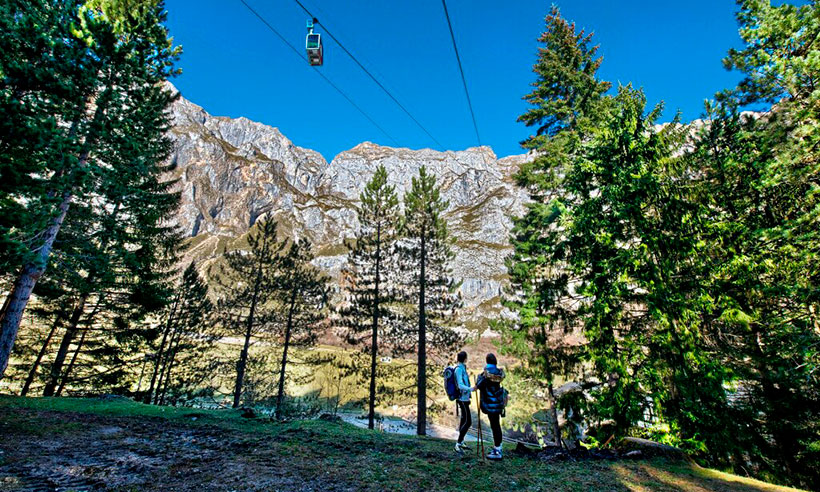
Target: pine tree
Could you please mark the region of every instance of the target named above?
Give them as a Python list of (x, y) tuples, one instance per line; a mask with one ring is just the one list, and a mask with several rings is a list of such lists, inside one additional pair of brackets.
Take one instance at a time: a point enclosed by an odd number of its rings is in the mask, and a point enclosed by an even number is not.
[(288, 243), (277, 240), (277, 223), (272, 220), (258, 221), (248, 238), (249, 250), (236, 250), (224, 254), (224, 263), (211, 277), (217, 280), (221, 296), (219, 309), (228, 316), (229, 328), (241, 333), (243, 338), (243, 346), (236, 364), (236, 381), (234, 386), (233, 407), (237, 408), (240, 404), (251, 342), (266, 331), (269, 335), (278, 321), (274, 298), (283, 261), (281, 256)]
[(390, 274), (395, 268), (395, 246), (400, 215), (395, 187), (387, 184), (387, 170), (380, 165), (360, 196), (360, 208), (358, 212), (360, 229), (354, 243), (349, 244), (348, 266), (345, 270), (345, 285), (348, 295), (348, 307), (342, 310), (343, 323), (348, 329), (348, 342), (355, 344), (364, 344), (370, 354), (368, 379), (369, 383), (368, 404), (368, 428), (374, 429), (376, 398), (377, 360), (380, 344), (384, 344), (384, 337), (379, 340), (380, 322), (382, 334), (389, 333), (392, 315), (388, 305), (395, 301), (395, 275)]
[[(78, 335), (84, 337), (79, 321), (90, 327), (95, 323), (95, 316), (105, 316), (106, 312), (135, 323), (144, 315), (162, 308), (170, 294), (165, 273), (175, 261), (177, 245), (182, 238), (176, 228), (163, 224), (178, 206), (179, 193), (170, 191), (174, 181), (160, 181), (169, 167), (160, 164), (170, 152), (170, 142), (163, 136), (169, 125), (169, 116), (163, 111), (175, 97), (157, 86), (129, 91), (130, 104), (134, 105), (131, 124), (140, 124), (145, 132), (130, 130), (124, 135), (112, 134), (99, 138), (106, 146), (97, 154), (108, 165), (94, 171), (91, 178), (99, 192), (92, 203), (77, 202), (62, 228), (62, 239), (56, 242), (54, 254), (57, 259), (75, 258), (72, 271), (67, 271), (63, 265), (55, 274), (65, 278), (63, 285), (72, 289), (76, 300), (54, 363), (51, 377), (45, 388), (46, 395), (53, 394), (57, 388), (64, 386), (72, 366), (63, 369), (67, 351)], [(96, 302), (92, 308), (91, 302), (96, 296)]]
[(426, 168), (421, 166), (418, 177), (413, 177), (410, 191), (404, 197), (404, 216), (401, 226), (401, 232), (404, 239), (400, 245), (401, 251), (402, 270), (407, 273), (404, 279), (404, 300), (416, 302), (417, 372), (417, 435), (426, 435), (427, 417), (427, 342), (431, 342), (432, 348), (444, 351), (450, 350), (461, 342), (459, 335), (447, 326), (447, 320), (458, 306), (458, 298), (453, 293), (454, 286), (448, 267), (453, 255), (450, 246), (451, 241), (443, 215), (449, 203), (442, 199), (434, 175), (428, 174)]
[[(184, 367), (186, 374), (177, 380), (179, 384), (189, 381), (195, 382), (203, 376), (195, 374), (196, 363), (218, 338), (217, 334), (210, 327), (212, 323), (213, 306), (208, 297), (208, 287), (200, 277), (193, 261), (184, 271), (166, 318), (161, 340), (156, 352), (154, 369), (147, 395), (148, 400), (160, 405), (164, 404), (168, 389), (174, 380), (173, 369), (178, 366)], [(180, 392), (186, 385), (178, 384), (174, 389)]]
[[(29, 1), (8, 1), (0, 5), (0, 30), (3, 34), (0, 44), (0, 111), (4, 116), (0, 122), (0, 264), (0, 278), (8, 282), (20, 267), (37, 256), (30, 246), (37, 233), (47, 226), (50, 211), (58, 197), (54, 194), (49, 195), (49, 179), (67, 165), (61, 155), (79, 153), (78, 125), (81, 111), (94, 83), (93, 67), (77, 61), (85, 61), (89, 55), (88, 47), (72, 34), (71, 27), (76, 22), (80, 1), (55, 2), (43, 0)], [(76, 122), (68, 127), (58, 123)]]
[(319, 323), (326, 319), (323, 309), (326, 304), (327, 294), (327, 277), (311, 264), (314, 258), (310, 242), (304, 238), (291, 244), (286, 254), (282, 256), (275, 286), (277, 301), (286, 314), (283, 337), (282, 350), (275, 417), (281, 420), (285, 391), (286, 370), (289, 348), (293, 346), (307, 346), (315, 343), (319, 332)]
[[(6, 128), (42, 131), (31, 124), (37, 118), (55, 126), (60, 137), (44, 139), (53, 149), (35, 154), (55, 157), (34, 163), (44, 181), (21, 187), (21, 192), (36, 198), (26, 206), (40, 216), (26, 241), (28, 252), (17, 255), (21, 259), (11, 291), (0, 315), (0, 373), (4, 372), (27, 303), (37, 281), (44, 273), (56, 239), (73, 201), (84, 204), (99, 188), (106, 176), (116, 175), (121, 166), (133, 165), (135, 160), (125, 157), (129, 146), (148, 142), (151, 149), (140, 164), (155, 166), (153, 150), (164, 145), (164, 111), (172, 98), (159, 84), (174, 72), (173, 65), (180, 52), (174, 48), (164, 25), (165, 15), (162, 2), (149, 0), (136, 4), (119, 0), (100, 0), (83, 4), (68, 2), (58, 4), (72, 10), (64, 12), (58, 8), (64, 17), (43, 15), (39, 19), (51, 22), (64, 22), (68, 32), (61, 32), (50, 23), (42, 32), (56, 37), (37, 41), (58, 47), (68, 45), (61, 53), (72, 58), (53, 59), (47, 56), (40, 67), (49, 83), (66, 89), (64, 93), (54, 95), (50, 84), (43, 88), (25, 86), (19, 68), (19, 60), (25, 60), (27, 44), (16, 45), (10, 59), (18, 65), (11, 66), (11, 105), (17, 107), (25, 100), (53, 96), (60, 104), (58, 109), (30, 104), (37, 117), (8, 122)], [(20, 157), (22, 149), (12, 148), (9, 155)], [(35, 21), (22, 24), (22, 30), (34, 28)], [(50, 8), (43, 5), (41, 10), (33, 10), (41, 15)], [(21, 8), (15, 1), (11, 8)], [(67, 64), (75, 68), (64, 71)], [(15, 116), (26, 112), (16, 110)]]

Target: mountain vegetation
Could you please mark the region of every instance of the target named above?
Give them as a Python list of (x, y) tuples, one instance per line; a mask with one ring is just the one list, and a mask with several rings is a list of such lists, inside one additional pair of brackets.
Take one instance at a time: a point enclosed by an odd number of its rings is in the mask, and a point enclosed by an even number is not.
[[(586, 374), (587, 398), (570, 393), (555, 405), (590, 423), (589, 436), (602, 442), (613, 436), (638, 434), (676, 444), (709, 463), (785, 483), (812, 486), (820, 481), (818, 375), (820, 328), (817, 321), (818, 226), (817, 107), (813, 81), (818, 75), (814, 42), (818, 34), (816, 5), (774, 7), (761, 2), (743, 1), (738, 16), (745, 48), (730, 51), (724, 64), (746, 75), (737, 88), (719, 93), (705, 108), (708, 119), (697, 126), (656, 125), (661, 106), (647, 110), (643, 91), (621, 85), (614, 94), (596, 75), (600, 62), (590, 35), (578, 31), (552, 8), (534, 69), (537, 77), (533, 92), (525, 97), (532, 107), (519, 119), (538, 131), (523, 143), (538, 156), (520, 169), (517, 180), (534, 198), (525, 215), (516, 220), (509, 268), (514, 288), (507, 303), (518, 312), (520, 322), (507, 326), (505, 348), (526, 361), (522, 370), (549, 387), (556, 378)], [(740, 107), (770, 104), (762, 113), (741, 113)], [(580, 332), (582, 343), (567, 343), (567, 333)]]
[[(335, 423), (282, 423), (300, 413), (293, 387), (311, 377), (321, 386), (309, 398), (325, 398), (334, 417), (351, 387), (359, 386), (370, 429), (376, 429), (380, 409), (397, 396), (414, 401), (416, 434), (427, 434), (434, 373), (474, 336), (489, 328), (502, 332), (497, 348), (510, 358), (509, 387), (533, 392), (540, 410), (547, 406), (552, 443), (561, 448), (604, 448), (626, 437), (646, 438), (679, 447), (700, 463), (781, 484), (815, 488), (820, 481), (820, 100), (820, 12), (818, 5), (738, 1), (741, 46), (729, 50), (723, 64), (743, 79), (706, 102), (702, 121), (661, 123), (662, 103), (649, 108), (643, 88), (612, 84), (598, 76), (602, 61), (592, 35), (579, 30), (554, 7), (547, 14), (521, 122), (534, 133), (522, 142), (527, 156), (487, 161), (484, 147), (460, 153), (387, 149), (367, 142), (344, 154), (335, 168), (263, 124), (214, 119), (176, 95), (171, 85), (181, 52), (168, 33), (164, 2), (157, 0), (8, 0), (0, 3), (0, 288), (0, 384), (21, 396), (124, 395), (149, 405), (130, 403), (116, 409), (154, 416), (168, 405), (244, 408), (247, 417), (264, 408), (277, 431), (341, 435)], [(399, 444), (414, 485), (430, 485), (423, 475), (450, 476), (417, 455), (434, 452), (426, 439), (395, 441), (372, 434), (356, 434), (356, 453), (382, 463), (383, 449)], [(3, 430), (27, 436), (21, 420), (29, 400), (14, 398), (0, 404), (0, 413), (15, 420)], [(523, 483), (541, 485), (551, 480), (519, 455)], [(217, 152), (227, 165), (220, 172), (191, 166), (190, 161), (211, 159)], [(376, 484), (401, 485), (373, 466), (365, 468)], [(356, 354), (322, 352), (316, 345), (330, 339)], [(38, 399), (40, 403), (68, 409), (73, 399)], [(237, 147), (236, 136), (260, 139), (257, 147)], [(243, 210), (227, 207), (225, 189), (241, 189), (229, 198)], [(607, 472), (606, 487), (628, 467)], [(301, 447), (273, 443), (279, 454)], [(338, 441), (326, 456), (337, 460)], [(233, 226), (229, 238), (218, 219)]]
[(454, 351), (461, 341), (456, 333), (447, 324), (447, 318), (456, 309), (458, 300), (452, 291), (452, 279), (449, 275), (448, 262), (453, 258), (449, 244), (451, 240), (442, 213), (447, 207), (447, 203), (441, 199), (435, 176), (428, 173), (422, 165), (417, 178), (413, 178), (411, 188), (404, 198), (404, 214), (401, 229), (405, 242), (399, 247), (401, 268), (406, 274), (403, 279), (403, 298), (408, 301), (413, 300), (417, 301), (417, 310), (413, 315), (417, 323), (417, 368), (417, 435), (426, 435), (427, 423), (427, 344), (428, 340), (437, 350)]
[(397, 265), (395, 251), (399, 230), (399, 202), (394, 186), (387, 184), (387, 169), (381, 165), (361, 195), (359, 213), (360, 231), (358, 236), (350, 243), (345, 285), (348, 295), (348, 304), (341, 308), (342, 323), (348, 330), (347, 341), (353, 345), (363, 345), (369, 352), (369, 370), (366, 377), (369, 387), (367, 404), (368, 412), (368, 428), (373, 429), (375, 424), (375, 409), (377, 398), (377, 360), (379, 352), (388, 350), (391, 355), (395, 355), (404, 338), (396, 320), (396, 315), (389, 307), (397, 301), (396, 271)]

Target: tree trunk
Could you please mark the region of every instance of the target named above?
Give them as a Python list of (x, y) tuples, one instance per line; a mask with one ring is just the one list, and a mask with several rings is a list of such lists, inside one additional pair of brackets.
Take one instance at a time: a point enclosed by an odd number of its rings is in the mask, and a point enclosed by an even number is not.
[(157, 382), (156, 390), (153, 396), (153, 405), (160, 405), (161, 394), (161, 390), (167, 379), (168, 370), (172, 355), (172, 349), (179, 333), (173, 330), (168, 341), (168, 347), (161, 362), (161, 368)]
[(54, 362), (51, 368), (49, 380), (44, 389), (43, 396), (53, 396), (59, 381), (68, 351), (71, 344), (78, 331), (79, 320), (84, 310), (86, 302), (89, 296), (89, 293), (83, 293), (80, 297), (72, 313), (66, 332), (63, 337)]
[(417, 435), (426, 435), (426, 324), (425, 301), (426, 277), (426, 230), (422, 226), (421, 243), (421, 256), (420, 275), (419, 298), (419, 324), (418, 328), (419, 332), (418, 345), (417, 394)]
[(102, 302), (102, 296), (100, 293), (97, 302), (92, 310), (85, 319), (85, 330), (83, 330), (81, 337), (77, 345), (76, 349), (68, 366), (60, 379), (60, 383), (55, 395), (56, 396), (60, 396), (65, 385), (70, 376), (78, 356), (82, 348), (88, 332), (92, 327), (93, 321), (96, 315), (99, 311), (100, 306)]
[(20, 395), (21, 397), (25, 397), (27, 395), (31, 385), (36, 377), (39, 367), (51, 341), (62, 321), (63, 316), (63, 312), (61, 312), (56, 315), (53, 325), (42, 346), (34, 362), (26, 380), (22, 388)]
[[(61, 200), (55, 214), (41, 235), (43, 241), (31, 251), (36, 253), (34, 259), (24, 265), (16, 279), (7, 299), (7, 303), (0, 315), (0, 380), (4, 375), (25, 309), (35, 285), (46, 269), (53, 245), (68, 211), (74, 194), (74, 179), (70, 179), (67, 189), (62, 190)], [(97, 135), (92, 131), (83, 144), (76, 166), (72, 169), (70, 178), (74, 178), (74, 173), (84, 168), (87, 164), (91, 148), (96, 144)], [(93, 129), (105, 116), (107, 106), (96, 99), (97, 105), (90, 125)], [(72, 122), (68, 138), (73, 138), (80, 122), (78, 117)], [(91, 99), (87, 97), (82, 104), (87, 109)], [(63, 177), (65, 170), (56, 172), (55, 177)], [(53, 189), (48, 195), (56, 196), (60, 193)], [(110, 81), (106, 80), (106, 88)]]
[(261, 258), (260, 258), (249, 314), (247, 321), (247, 325), (243, 348), (241, 352), (239, 361), (237, 363), (237, 375), (234, 394), (233, 408), (238, 408), (240, 401), (244, 377), (248, 356), (250, 340), (252, 333), (255, 311), (258, 298), (258, 294), (261, 282), (262, 271)]
[(157, 384), (157, 380), (164, 352), (165, 344), (172, 328), (172, 321), (180, 299), (181, 293), (178, 292), (171, 310), (169, 313), (168, 317), (159, 348), (158, 349), (153, 372), (146, 398), (146, 403), (150, 403), (153, 399), (154, 390)]
[(175, 339), (169, 346), (169, 361), (168, 361), (161, 393), (159, 400), (159, 405), (164, 405), (167, 391), (171, 378), (177, 352), (181, 337), (181, 333), (177, 332)]
[(56, 391), (55, 396), (61, 396), (61, 395), (66, 383), (69, 379), (79, 354), (83, 345), (89, 329), (91, 328), (87, 325), (86, 330), (83, 331), (81, 336), (70, 362), (60, 380), (60, 383)]
[(71, 191), (65, 191), (56, 214), (52, 219), (42, 235), (44, 241), (38, 247), (36, 258), (25, 264), (18, 276), (7, 299), (6, 308), (0, 316), (0, 378), (1, 380), (7, 367), (14, 344), (24, 312), (34, 287), (45, 271), (53, 245), (70, 205), (73, 196)]
[(381, 226), (380, 222), (377, 226), (376, 247), (376, 257), (375, 280), (374, 291), (372, 329), (370, 378), (369, 397), (368, 428), (372, 430), (375, 425), (375, 405), (376, 383), (376, 366), (378, 335), (378, 321), (380, 312), (379, 299), (380, 266), (381, 252), (381, 240), (380, 238)]
[(281, 418), (281, 410), (283, 401), (284, 393), (285, 372), (286, 368), (287, 356), (291, 335), (293, 314), (295, 305), (296, 295), (296, 288), (294, 287), (292, 292), (288, 314), (283, 351), (282, 362), (281, 360), (280, 374), (278, 387), (277, 404), (275, 412), (275, 416), (277, 420)]
[(548, 386), (548, 392), (553, 420), (553, 427), (552, 431), (555, 439), (555, 443), (559, 446), (558, 447), (563, 449), (564, 448), (558, 417), (559, 419), (556, 397), (555, 399), (552, 382)]
[[(74, 192), (71, 178), (67, 189), (62, 191), (61, 200), (55, 214), (41, 235), (43, 241), (39, 245), (33, 246), (34, 258), (23, 266), (7, 298), (4, 308), (0, 314), (0, 380), (3, 378), (25, 309), (35, 285), (46, 269), (53, 245), (68, 211)], [(86, 139), (73, 172), (83, 168), (87, 165), (91, 147), (96, 143), (97, 136), (93, 133)], [(98, 104), (95, 110), (92, 123), (98, 122), (104, 117), (106, 108), (104, 104)], [(80, 118), (75, 118), (71, 125), (69, 132), (69, 139), (74, 138)], [(53, 177), (61, 177), (65, 174), (65, 170), (59, 170)], [(60, 193), (55, 190), (51, 190), (48, 195), (55, 197)], [(89, 105), (89, 98), (82, 103), (85, 108)]]
[(142, 384), (145, 371), (145, 367), (147, 363), (147, 357), (143, 358), (143, 363), (141, 367), (140, 375), (138, 381), (138, 385), (135, 393), (140, 395), (141, 389), (141, 384)]

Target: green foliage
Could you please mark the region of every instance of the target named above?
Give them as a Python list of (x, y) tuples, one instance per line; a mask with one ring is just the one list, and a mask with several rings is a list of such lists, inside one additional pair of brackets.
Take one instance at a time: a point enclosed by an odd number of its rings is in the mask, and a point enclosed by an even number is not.
[(426, 167), (421, 166), (418, 177), (412, 178), (411, 190), (404, 196), (404, 216), (401, 224), (402, 242), (398, 244), (399, 251), (400, 271), (404, 272), (402, 297), (405, 302), (417, 301), (418, 310), (415, 317), (418, 329), (413, 333), (417, 338), (418, 369), (417, 374), (417, 433), (423, 435), (426, 431), (427, 400), (426, 395), (427, 357), (427, 342), (434, 349), (444, 353), (451, 352), (461, 341), (460, 336), (446, 324), (459, 304), (459, 299), (453, 294), (454, 288), (448, 265), (453, 256), (450, 246), (451, 240), (443, 214), (449, 203), (441, 198), (435, 176), (427, 173)]
[[(452, 240), (443, 214), (449, 203), (441, 198), (435, 175), (428, 174), (423, 165), (417, 178), (413, 178), (411, 188), (404, 197), (404, 214), (401, 224), (402, 241), (397, 245), (403, 286), (400, 296), (404, 302), (417, 302), (418, 311), (413, 317), (420, 323), (424, 320), (426, 339), (433, 349), (447, 354), (462, 341), (451, 328), (453, 314), (460, 304), (460, 299), (453, 293), (457, 287), (453, 281), (449, 265), (454, 255), (451, 248)], [(413, 334), (419, 335), (420, 329)]]
[(328, 277), (312, 264), (314, 256), (310, 242), (305, 238), (291, 244), (287, 252), (281, 256), (275, 284), (277, 300), (286, 313), (285, 323), (280, 325), (283, 329), (282, 337), (283, 341), (276, 410), (276, 417), (281, 419), (285, 392), (286, 368), (288, 360), (288, 351), (291, 346), (306, 346), (315, 344), (321, 328), (328, 328), (323, 322), (327, 319), (325, 310), (328, 293), (327, 286)]
[[(85, 367), (99, 369), (82, 378), (97, 378), (106, 387), (121, 387), (121, 367), (130, 363), (121, 354), (141, 343), (140, 322), (146, 314), (162, 309), (168, 300), (167, 271), (174, 263), (179, 234), (165, 223), (178, 204), (178, 194), (170, 191), (174, 183), (160, 181), (171, 145), (165, 134), (170, 122), (166, 109), (175, 98), (161, 83), (173, 73), (180, 50), (172, 45), (166, 26), (163, 4), (157, 1), (129, 2), (128, 8), (107, 9), (122, 2), (10, 2), (1, 5), (4, 36), (0, 63), (0, 103), (5, 115), (0, 132), (0, 216), (5, 217), (0, 224), (0, 274), (13, 285), (1, 317), (0, 366), (4, 367), (32, 289), (49, 264), (58, 270), (49, 281), (63, 288), (62, 294), (49, 287), (51, 299), (73, 297), (76, 308), (67, 318), (67, 328), (45, 389), (49, 393), (64, 386), (77, 355), (87, 356)], [(107, 327), (102, 336), (86, 336), (98, 318)], [(61, 377), (67, 352), (79, 334), (74, 356)]]
[(234, 406), (238, 408), (241, 398), (251, 342), (261, 338), (275, 339), (277, 324), (281, 323), (280, 308), (276, 297), (281, 257), (288, 243), (277, 239), (277, 223), (271, 220), (264, 220), (256, 223), (254, 229), (248, 236), (249, 250), (236, 250), (228, 252), (224, 255), (224, 263), (215, 265), (209, 277), (216, 280), (217, 304), (226, 331), (242, 338), (243, 346), (236, 364), (237, 370), (236, 382), (234, 386)]
[(158, 404), (164, 404), (168, 393), (168, 401), (179, 402), (188, 400), (201, 396), (200, 389), (209, 385), (205, 384), (213, 375), (217, 361), (212, 356), (212, 350), (221, 335), (213, 319), (214, 307), (208, 296), (208, 288), (198, 271), (193, 261), (185, 270), (175, 290), (174, 301), (169, 307), (166, 317), (163, 331), (154, 355), (154, 370), (147, 396), (149, 402), (154, 395), (153, 401)]
[(347, 298), (340, 311), (342, 324), (347, 328), (347, 342), (356, 345), (361, 345), (370, 355), (369, 364), (360, 364), (363, 375), (362, 381), (369, 382), (368, 413), (369, 428), (374, 428), (375, 410), (377, 399), (383, 399), (386, 395), (377, 393), (377, 357), (379, 352), (394, 354), (402, 352), (403, 337), (394, 314), (388, 307), (397, 301), (396, 271), (397, 264), (395, 251), (400, 215), (395, 187), (387, 184), (387, 170), (380, 165), (360, 196), (360, 207), (358, 215), (360, 227), (356, 240), (349, 243), (348, 265), (343, 273)]
[[(818, 213), (818, 104), (812, 82), (818, 78), (818, 17), (815, 5), (774, 7), (765, 2), (743, 1), (739, 17), (745, 49), (731, 51), (725, 63), (747, 75), (737, 89), (718, 94), (718, 102), (707, 105), (708, 121), (697, 130), (672, 124), (655, 126), (660, 107), (646, 113), (644, 94), (626, 85), (613, 96), (603, 95), (608, 84), (595, 81), (594, 48), (552, 9), (536, 66), (536, 89), (525, 98), (534, 106), (520, 119), (539, 131), (524, 144), (536, 152), (533, 162), (522, 166), (516, 180), (534, 198), (525, 215), (515, 220), (512, 240), (515, 250), (508, 263), (514, 289), (506, 302), (519, 313), (518, 323), (503, 329), (509, 352), (525, 359), (524, 371), (550, 388), (556, 378), (591, 371), (589, 398), (571, 403), (574, 414), (583, 414), (597, 439), (636, 433), (674, 444), (711, 462), (803, 486), (817, 481), (817, 454), (810, 445), (819, 438), (818, 348), (820, 344), (818, 317)], [(770, 111), (760, 116), (739, 114), (738, 106), (775, 102)]]

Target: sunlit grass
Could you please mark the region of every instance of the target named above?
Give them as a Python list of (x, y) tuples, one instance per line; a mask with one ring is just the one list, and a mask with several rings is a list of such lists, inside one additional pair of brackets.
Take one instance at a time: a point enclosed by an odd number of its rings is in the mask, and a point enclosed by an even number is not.
[(331, 476), (334, 483), (353, 484), (359, 490), (571, 490), (632, 491), (657, 490), (695, 492), (707, 491), (744, 492), (762, 491), (773, 492), (794, 490), (699, 467), (684, 461), (651, 460), (601, 461), (546, 463), (531, 457), (519, 456), (506, 447), (505, 461), (498, 463), (483, 462), (470, 452), (461, 457), (451, 451), (452, 442), (434, 438), (396, 435), (362, 429), (343, 423), (318, 420), (307, 420), (279, 423), (264, 419), (245, 419), (238, 410), (202, 410), (145, 405), (122, 398), (81, 399), (0, 397), (0, 410), (4, 427), (30, 437), (80, 434), (89, 431), (83, 426), (74, 424), (70, 418), (60, 419), (61, 411), (109, 416), (113, 419), (161, 419), (171, 426), (206, 426), (224, 429), (223, 439), (258, 439), (279, 456), (287, 457), (288, 462), (309, 474), (312, 479)]

